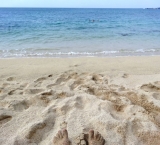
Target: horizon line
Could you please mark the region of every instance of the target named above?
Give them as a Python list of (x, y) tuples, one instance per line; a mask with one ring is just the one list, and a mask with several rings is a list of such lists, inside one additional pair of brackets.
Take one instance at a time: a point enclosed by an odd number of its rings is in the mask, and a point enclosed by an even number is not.
[[(70, 8), (71, 10), (71, 8), (76, 9), (145, 9), (143, 8), (145, 7), (132, 8), (131, 7), (125, 8), (127, 7), (122, 8), (114, 7), (110, 8), (104, 7), (0, 7), (1, 8), (58, 8), (56, 9), (61, 8), (65, 8), (63, 9), (67, 8), (66, 9)], [(144, 8), (153, 8), (151, 7), (146, 7)], [(158, 8), (157, 6), (156, 8)]]

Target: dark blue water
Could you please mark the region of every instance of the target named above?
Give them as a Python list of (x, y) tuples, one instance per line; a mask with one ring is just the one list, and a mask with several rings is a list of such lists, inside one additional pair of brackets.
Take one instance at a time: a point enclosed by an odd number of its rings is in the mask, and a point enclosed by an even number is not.
[(160, 55), (160, 10), (156, 9), (60, 9), (24, 8), (0, 8), (0, 57), (12, 57), (35, 56), (66, 56), (70, 55), (75, 56), (96, 56), (94, 55), (103, 56), (107, 56), (114, 55), (112, 56), (141, 55)]

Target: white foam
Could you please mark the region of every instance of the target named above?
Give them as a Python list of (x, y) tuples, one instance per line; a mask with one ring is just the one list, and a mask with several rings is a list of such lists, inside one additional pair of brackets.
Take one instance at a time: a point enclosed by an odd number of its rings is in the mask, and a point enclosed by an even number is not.
[[(144, 49), (130, 50), (126, 50), (120, 51), (121, 50), (114, 51), (116, 50), (108, 51), (91, 52), (76, 52), (72, 51), (68, 52), (55, 52), (52, 50), (48, 51), (42, 50), (44, 51), (38, 50), (40, 51), (36, 51), (33, 49), (28, 49), (24, 50), (26, 49), (21, 50), (15, 49), (17, 50), (2, 50), (0, 54), (0, 57), (32, 57), (37, 57), (35, 56), (42, 57), (53, 57), (73, 56), (113, 56), (121, 56), (138, 55), (156, 55), (160, 54), (160, 50), (158, 49)], [(153, 54), (154, 53), (156, 54)]]

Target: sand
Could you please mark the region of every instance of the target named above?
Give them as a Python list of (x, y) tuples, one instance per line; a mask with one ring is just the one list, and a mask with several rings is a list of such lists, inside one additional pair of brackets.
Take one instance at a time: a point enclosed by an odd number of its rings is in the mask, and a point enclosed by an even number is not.
[(75, 145), (79, 143), (83, 132), (86, 136), (89, 130), (93, 129), (101, 133), (106, 141), (105, 145), (156, 145), (160, 144), (160, 56), (140, 57), (110, 57), (102, 58), (95, 57), (77, 58), (27, 58), (5, 59), (0, 59), (0, 145), (52, 145), (53, 138), (59, 130), (64, 128), (68, 129), (70, 141)]

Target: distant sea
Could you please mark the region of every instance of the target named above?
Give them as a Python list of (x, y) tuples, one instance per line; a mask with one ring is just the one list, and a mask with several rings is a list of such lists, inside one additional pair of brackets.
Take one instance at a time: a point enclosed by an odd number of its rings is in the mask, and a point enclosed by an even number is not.
[(17, 57), (58, 57), (101, 56), (121, 56), (154, 55), (160, 55), (160, 9), (95, 9), (49, 8), (0, 8), (0, 58)]

